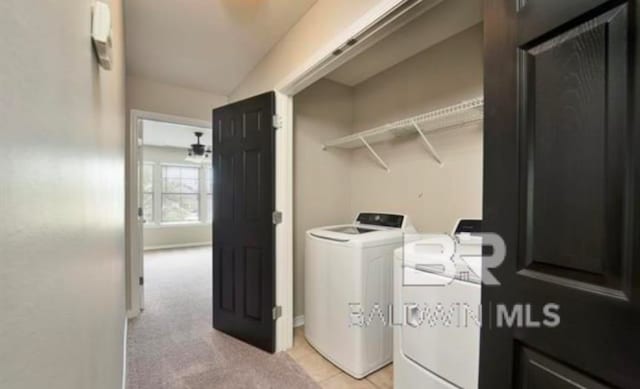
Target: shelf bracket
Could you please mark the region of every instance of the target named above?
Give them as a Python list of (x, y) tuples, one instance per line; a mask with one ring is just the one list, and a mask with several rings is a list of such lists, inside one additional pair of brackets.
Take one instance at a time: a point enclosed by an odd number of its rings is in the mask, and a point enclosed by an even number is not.
[(431, 143), (427, 138), (420, 127), (416, 122), (412, 123), (418, 133), (424, 142), (431, 155), (434, 159), (440, 166), (441, 167), (444, 165), (441, 158)]
[(364, 145), (370, 152), (375, 158), (382, 167), (388, 172), (390, 172), (390, 170), (387, 165), (364, 138), (365, 137), (359, 136), (359, 138)]

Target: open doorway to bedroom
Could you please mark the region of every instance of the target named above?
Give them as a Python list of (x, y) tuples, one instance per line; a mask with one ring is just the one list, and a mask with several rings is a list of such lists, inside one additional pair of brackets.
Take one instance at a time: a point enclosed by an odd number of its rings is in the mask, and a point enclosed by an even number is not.
[(170, 323), (176, 312), (185, 313), (190, 318), (203, 324), (210, 322), (211, 312), (211, 255), (213, 208), (213, 175), (210, 160), (211, 128), (157, 120), (141, 119), (142, 147), (139, 156), (141, 182), (139, 195), (143, 218), (142, 249), (142, 273), (143, 281), (142, 307), (153, 310), (155, 315), (165, 312), (169, 315), (161, 323)]
[(138, 279), (138, 284), (131, 286), (133, 304), (131, 316), (154, 307), (164, 306), (163, 311), (170, 310), (165, 306), (167, 301), (179, 301), (178, 293), (187, 293), (183, 301), (198, 301), (204, 299), (201, 309), (202, 315), (210, 317), (211, 287), (211, 254), (213, 207), (213, 175), (210, 159), (211, 131), (209, 123), (145, 112), (134, 111), (132, 115), (132, 133), (135, 137), (131, 158), (135, 163), (130, 171), (132, 198), (137, 199), (132, 247), (132, 282)]
[(180, 118), (135, 111), (131, 126), (135, 133), (135, 163), (130, 174), (137, 173), (135, 184), (137, 204), (137, 251), (133, 261), (140, 282), (137, 288), (138, 315), (129, 322), (127, 355), (129, 367), (128, 386), (143, 387), (148, 384), (157, 385), (164, 379), (146, 362), (161, 362), (148, 357), (149, 350), (157, 350), (161, 359), (173, 354), (177, 344), (173, 338), (185, 334), (207, 333), (211, 324), (212, 278), (211, 257), (212, 253), (213, 189), (212, 166), (210, 162), (211, 134), (210, 124)]

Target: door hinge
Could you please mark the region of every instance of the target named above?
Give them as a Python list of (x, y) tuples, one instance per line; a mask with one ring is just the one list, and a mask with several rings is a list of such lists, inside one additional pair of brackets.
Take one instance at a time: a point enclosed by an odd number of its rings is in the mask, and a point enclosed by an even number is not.
[(282, 307), (280, 306), (276, 306), (272, 308), (272, 316), (273, 320), (276, 320), (282, 316)]
[(279, 129), (282, 128), (283, 124), (283, 121), (281, 116), (279, 115), (273, 115), (272, 121), (274, 130), (275, 129)]
[(140, 207), (138, 209), (138, 217), (142, 217), (143, 215), (143, 209), (144, 208)]
[(281, 224), (282, 222), (283, 217), (282, 212), (278, 211), (274, 211), (272, 214), (272, 221), (274, 225)]
[(139, 277), (139, 285), (142, 286), (144, 285), (144, 277), (140, 276), (142, 277)]

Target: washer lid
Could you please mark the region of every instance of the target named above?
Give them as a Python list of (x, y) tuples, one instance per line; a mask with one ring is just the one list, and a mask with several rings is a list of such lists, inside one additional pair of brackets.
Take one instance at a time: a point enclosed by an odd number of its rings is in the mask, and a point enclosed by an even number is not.
[(328, 228), (327, 231), (329, 231), (347, 234), (353, 235), (357, 235), (362, 234), (374, 232), (379, 230), (374, 229), (361, 227), (359, 226), (346, 225), (344, 226), (340, 226), (332, 228)]
[(402, 240), (405, 233), (415, 233), (415, 229), (409, 219), (406, 215), (380, 212), (359, 212), (353, 224), (328, 226), (311, 229), (307, 231), (307, 234), (317, 239), (321, 239), (341, 243), (357, 243), (364, 246), (374, 246), (386, 244)]
[(385, 244), (390, 241), (402, 241), (403, 233), (402, 229), (367, 225), (361, 225), (350, 224), (348, 225), (339, 225), (323, 227), (309, 230), (307, 234), (315, 238), (340, 243), (358, 243), (364, 245), (372, 245)]

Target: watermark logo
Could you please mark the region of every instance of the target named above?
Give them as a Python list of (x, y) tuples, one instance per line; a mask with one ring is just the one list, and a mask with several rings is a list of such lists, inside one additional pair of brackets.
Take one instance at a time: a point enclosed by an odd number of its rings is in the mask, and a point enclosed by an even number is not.
[[(560, 308), (558, 304), (550, 302), (545, 304), (515, 303), (508, 304), (494, 303), (484, 309), (480, 304), (480, 284), (487, 286), (499, 286), (500, 282), (492, 271), (503, 264), (507, 252), (505, 243), (500, 235), (493, 233), (468, 233), (451, 236), (444, 234), (432, 235), (406, 234), (402, 254), (402, 266), (398, 269), (401, 273), (403, 287), (451, 287), (456, 280), (477, 284), (463, 293), (459, 289), (452, 295), (435, 291), (424, 293), (428, 302), (416, 303), (406, 303), (401, 307), (381, 307), (376, 304), (366, 309), (359, 304), (349, 304), (350, 326), (365, 327), (376, 325), (422, 327), (452, 327), (461, 328), (487, 326), (491, 328), (554, 328), (560, 325)], [(456, 296), (465, 298), (468, 293), (469, 301), (451, 302)], [(442, 298), (448, 302), (439, 302), (438, 298)]]
[(482, 311), (482, 306), (478, 305), (474, 307), (464, 302), (446, 304), (440, 303), (431, 304), (427, 303), (407, 303), (398, 309), (392, 305), (383, 307), (376, 303), (368, 310), (358, 303), (349, 303), (349, 327), (366, 328), (372, 326), (407, 326), (415, 328), (423, 327), (434, 328), (457, 328), (480, 327), (487, 324), (490, 328), (554, 328), (560, 325), (560, 306), (555, 303), (547, 303), (538, 308), (526, 303), (507, 304), (498, 304), (490, 306), (488, 310), (488, 322), (483, 324)]
[(405, 244), (403, 250), (403, 268), (413, 268), (417, 271), (437, 275), (437, 277), (414, 276), (403, 274), (403, 285), (408, 286), (445, 286), (450, 284), (456, 279), (465, 281), (476, 280), (486, 285), (500, 285), (499, 281), (490, 271), (500, 266), (506, 257), (506, 246), (504, 240), (496, 233), (475, 233), (465, 238), (448, 236), (444, 234), (438, 235), (405, 235), (405, 241), (410, 243)]

